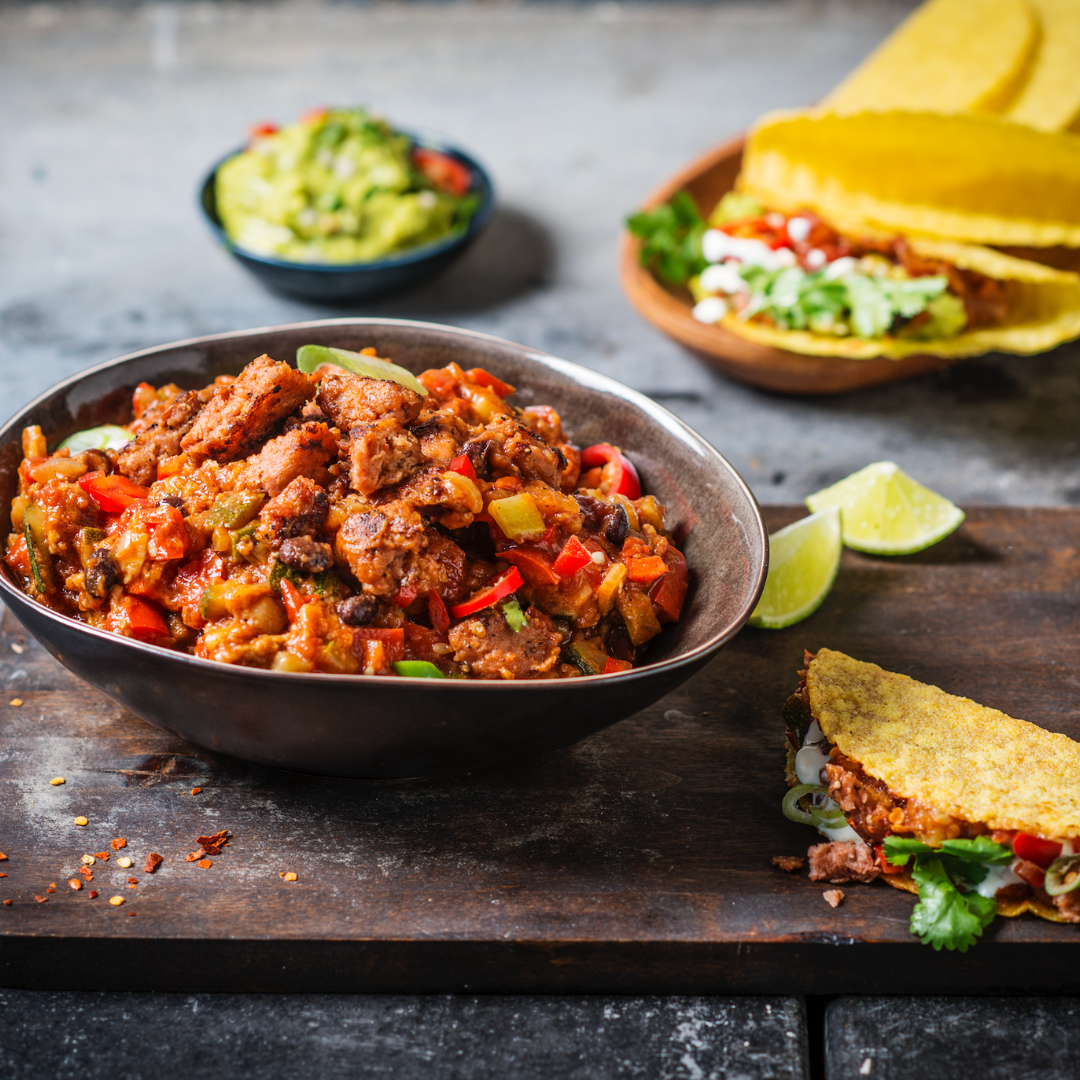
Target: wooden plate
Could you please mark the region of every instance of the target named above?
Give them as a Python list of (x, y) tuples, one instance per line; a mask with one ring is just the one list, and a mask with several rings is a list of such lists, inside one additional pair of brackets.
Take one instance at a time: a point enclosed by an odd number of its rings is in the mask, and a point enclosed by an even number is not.
[[(959, 359), (920, 354), (898, 359), (851, 360), (847, 358), (807, 356), (750, 342), (719, 326), (703, 324), (692, 317), (692, 300), (687, 290), (664, 287), (638, 260), (640, 241), (626, 233), (620, 257), (620, 277), (624, 289), (635, 308), (648, 321), (728, 375), (765, 389), (804, 394), (838, 393), (895, 381), (957, 363)], [(652, 193), (643, 205), (648, 210), (667, 201), (680, 189), (686, 189), (706, 214), (732, 188), (740, 169), (744, 139), (740, 136), (702, 155)]]

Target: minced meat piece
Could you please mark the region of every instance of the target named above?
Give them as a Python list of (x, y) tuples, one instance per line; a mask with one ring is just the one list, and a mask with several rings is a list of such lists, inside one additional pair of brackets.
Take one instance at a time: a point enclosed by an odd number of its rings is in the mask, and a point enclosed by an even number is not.
[(309, 535), (284, 539), (278, 552), (278, 558), (287, 566), (294, 570), (304, 572), (322, 572), (334, 566), (334, 554), (329, 544), (315, 541)]
[(423, 397), (415, 392), (394, 382), (372, 379), (351, 373), (328, 372), (322, 377), (318, 387), (317, 404), (344, 433), (355, 427), (384, 418), (392, 418), (403, 424), (409, 423), (417, 417), (423, 405)]
[(400, 583), (417, 555), (426, 548), (428, 542), (423, 521), (417, 511), (405, 502), (394, 502), (378, 508), (374, 507), (351, 515), (339, 529), (335, 542), (336, 555), (346, 564), (365, 592), (377, 596), (389, 596), (397, 593)]
[(805, 863), (805, 858), (794, 856), (774, 856), (771, 861), (773, 865), (788, 873), (794, 872), (802, 869)]
[(208, 457), (220, 462), (232, 461), (251, 453), (290, 414), (315, 395), (315, 384), (307, 375), (264, 354), (247, 365), (234, 382), (218, 388), (214, 396), (199, 413), (194, 424), (181, 441), (181, 448), (197, 459)]
[(558, 450), (547, 445), (538, 433), (512, 417), (500, 416), (463, 447), (475, 466), (478, 460), (482, 463), (477, 469), (478, 474), (517, 475), (526, 480), (537, 479), (559, 490), (561, 481), (561, 473), (564, 463)]
[(812, 881), (826, 880), (833, 883), (841, 883), (852, 880), (867, 882), (877, 879), (882, 872), (876, 861), (872, 848), (867, 845), (849, 841), (821, 843), (808, 849), (810, 868), (809, 876)]
[(483, 609), (449, 630), (448, 641), (454, 651), (454, 661), (468, 664), (472, 674), (483, 679), (513, 679), (546, 672), (553, 668), (559, 656), (561, 638), (548, 617), (532, 606), (527, 611), (528, 623), (519, 631), (514, 633), (501, 612), (493, 608)]
[(424, 461), (419, 440), (395, 419), (385, 418), (377, 421), (352, 428), (349, 434), (350, 484), (353, 489), (368, 496), (381, 488), (397, 484), (406, 478), (414, 468)]
[(270, 543), (277, 543), (289, 537), (314, 536), (322, 529), (329, 511), (329, 499), (326, 492), (308, 477), (297, 477), (282, 492), (263, 505), (259, 518)]
[(411, 428), (412, 433), (419, 441), (423, 457), (433, 464), (446, 465), (462, 453), (461, 449), (468, 437), (469, 431), (467, 425), (458, 417), (448, 413), (436, 412), (428, 415), (422, 414), (419, 422)]
[(904, 799), (896, 800), (889, 793), (887, 786), (881, 781), (868, 775), (854, 763), (842, 757), (834, 757), (826, 767), (829, 784), (829, 792), (844, 812), (853, 828), (867, 841), (880, 842), (893, 831), (889, 819), (890, 812), (898, 806), (904, 805)]
[(157, 480), (157, 462), (181, 454), (181, 441), (196, 421), (197, 416), (212, 392), (192, 390), (170, 399), (155, 413), (156, 421), (148, 428), (142, 431), (120, 451), (118, 468), (121, 473), (141, 485), (148, 486)]
[(1062, 918), (1067, 922), (1076, 923), (1080, 922), (1080, 891), (1073, 891), (1055, 897), (1053, 902)]
[(248, 460), (239, 476), (239, 483), (245, 487), (258, 489), (273, 497), (281, 493), (297, 477), (307, 477), (319, 484), (325, 484), (329, 479), (328, 464), (337, 453), (337, 441), (326, 424), (314, 421), (307, 421), (268, 441), (259, 452)]

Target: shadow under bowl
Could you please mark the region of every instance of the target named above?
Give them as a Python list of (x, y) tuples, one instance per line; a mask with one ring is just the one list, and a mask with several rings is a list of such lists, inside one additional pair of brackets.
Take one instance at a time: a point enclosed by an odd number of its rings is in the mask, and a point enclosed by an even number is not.
[(374, 261), (344, 264), (296, 262), (250, 252), (237, 245), (226, 233), (216, 208), (215, 187), (217, 173), (223, 163), (244, 149), (239, 148), (217, 162), (200, 186), (198, 200), (205, 221), (216, 240), (246, 269), (270, 290), (311, 301), (333, 305), (405, 291), (420, 285), (448, 267), (462, 255), (488, 225), (495, 207), (495, 193), (490, 177), (480, 164), (463, 151), (433, 138), (413, 136), (414, 144), (438, 150), (464, 165), (471, 176), (470, 192), (478, 196), (478, 204), (466, 227), (431, 243)]
[(358, 350), (368, 345), (414, 372), (455, 362), (464, 368), (481, 366), (518, 388), (513, 400), (520, 406), (547, 404), (558, 410), (570, 438), (582, 446), (608, 440), (624, 449), (641, 474), (643, 487), (668, 507), (668, 525), (688, 560), (692, 582), (681, 619), (655, 638), (644, 665), (626, 673), (566, 680), (468, 681), (282, 673), (216, 663), (98, 630), (48, 609), (26, 595), (3, 566), (0, 596), (28, 631), (72, 672), (144, 720), (211, 750), (271, 766), (319, 774), (371, 778), (402, 778), (465, 771), (565, 747), (652, 704), (698, 671), (745, 623), (764, 585), (768, 559), (767, 531), (754, 497), (730, 464), (712, 446), (662, 406), (603, 375), (549, 355), (478, 333), (411, 321), (351, 318), (324, 320), (203, 337), (144, 350), (82, 372), (40, 396), (0, 428), (0, 527), (10, 532), (10, 504), (16, 490), (23, 426), (39, 424), (51, 445), (75, 431), (102, 423), (130, 421), (131, 393), (140, 382), (200, 388), (221, 374), (234, 374), (261, 353), (291, 361), (297, 348), (309, 342)]

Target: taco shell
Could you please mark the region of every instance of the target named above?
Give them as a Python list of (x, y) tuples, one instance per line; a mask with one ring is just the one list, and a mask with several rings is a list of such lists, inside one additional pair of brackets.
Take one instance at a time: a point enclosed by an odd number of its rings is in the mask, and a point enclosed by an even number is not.
[[(720, 324), (731, 332), (759, 344), (808, 355), (832, 356), (859, 360), (881, 358), (899, 360), (912, 355), (933, 355), (958, 359), (995, 351), (1026, 355), (1043, 352), (1080, 335), (1080, 275), (1053, 269), (986, 248), (927, 238), (911, 238), (908, 243), (914, 254), (946, 261), (962, 269), (973, 270), (1000, 281), (1010, 282), (1009, 294), (1010, 314), (1005, 324), (964, 331), (951, 338), (924, 340), (890, 337), (873, 339), (824, 335), (805, 330), (785, 330), (760, 321), (741, 321), (736, 314), (728, 313)], [(866, 229), (855, 235), (870, 236)]]
[(890, 232), (996, 245), (1080, 247), (1080, 134), (1040, 131), (986, 115), (944, 115), (927, 112), (864, 112), (841, 116), (820, 109), (768, 114), (750, 133), (745, 148), (739, 190), (786, 213), (810, 207), (849, 235), (872, 226)]
[(807, 682), (811, 712), (828, 739), (872, 776), (884, 781), (892, 791), (905, 798), (916, 798), (951, 816), (1001, 829), (1060, 839), (1080, 837), (1080, 743), (902, 675), (828, 649), (821, 649), (808, 667)]
[(824, 100), (824, 107), (837, 112), (853, 112), (865, 110), (902, 109), (948, 113), (985, 110), (999, 111), (1012, 100), (1026, 77), (1039, 41), (1039, 25), (1024, 0), (930, 0), (921, 6)]
[(1077, 0), (1027, 0), (1038, 17), (1042, 31), (1039, 48), (1028, 78), (1017, 97), (1005, 113), (1006, 119), (1045, 131), (1076, 129), (1080, 116), (1080, 6)]

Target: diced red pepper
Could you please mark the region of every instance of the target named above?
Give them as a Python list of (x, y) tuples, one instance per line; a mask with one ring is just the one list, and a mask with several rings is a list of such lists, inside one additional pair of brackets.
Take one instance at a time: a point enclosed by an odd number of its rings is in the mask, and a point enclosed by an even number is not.
[(629, 579), (639, 583), (649, 583), (665, 575), (668, 571), (667, 565), (660, 556), (650, 555), (649, 556), (625, 558), (625, 562)]
[(455, 618), (461, 618), (493, 605), (523, 586), (524, 582), (520, 572), (515, 565), (501, 578), (480, 590), (476, 595), (466, 602), (454, 606), (449, 609), (449, 614)]
[(904, 866), (890, 864), (887, 859), (884, 850), (883, 845), (878, 844), (873, 847), (876, 861), (881, 872), (887, 874), (892, 874), (903, 873)]
[(583, 470), (602, 465), (606, 494), (611, 495), (620, 494), (632, 500), (640, 497), (641, 493), (640, 479), (635, 467), (622, 453), (618, 448), (606, 443), (600, 443), (584, 449), (581, 455), (581, 463)]
[(1060, 855), (1063, 848), (1061, 844), (1041, 839), (1021, 832), (1014, 837), (1012, 845), (1014, 853), (1020, 858), (1032, 863), (1044, 869), (1048, 868)]
[(190, 544), (190, 538), (181, 510), (166, 504), (162, 504), (151, 508), (143, 513), (142, 518), (149, 528), (150, 536), (147, 553), (152, 561), (165, 561), (184, 558)]
[(630, 662), (610, 657), (608, 657), (605, 664), (602, 674), (610, 674), (624, 671), (631, 670), (633, 666)]
[(1034, 888), (1041, 889), (1045, 882), (1045, 869), (1032, 862), (1019, 857), (1012, 865), (1012, 869), (1021, 879)]
[(352, 629), (353, 638), (354, 642), (377, 641), (383, 644), (386, 654), (386, 661), (389, 666), (395, 662), (405, 659), (405, 633), (404, 628), (391, 628), (361, 627)]
[(689, 582), (688, 570), (685, 558), (682, 553), (669, 545), (663, 557), (669, 571), (649, 589), (649, 595), (661, 623), (674, 622), (679, 619)]
[(279, 126), (275, 122), (266, 121), (253, 124), (249, 130), (250, 138), (256, 138), (269, 136), (275, 134), (280, 130)]
[(467, 454), (463, 454), (454, 458), (447, 467), (447, 471), (452, 471), (464, 476), (471, 480), (477, 480), (477, 475), (471, 460)]
[(428, 598), (429, 617), (433, 628), (438, 634), (445, 635), (449, 628), (450, 624), (449, 614), (444, 601), (438, 593), (432, 592)]
[(99, 472), (89, 472), (79, 479), (78, 483), (101, 507), (107, 513), (121, 513), (134, 503), (144, 500), (149, 496), (149, 489), (135, 483), (121, 474), (105, 475)]
[(172, 476), (179, 472), (188, 459), (186, 454), (181, 454), (166, 458), (158, 461), (156, 479), (162, 480)]
[(410, 622), (405, 622), (403, 629), (406, 658), (430, 661), (435, 662), (438, 658), (433, 650), (433, 645), (441, 642), (441, 635), (423, 626)]
[(419, 592), (418, 584), (414, 583), (410, 583), (406, 585), (402, 585), (391, 601), (397, 606), (404, 609), (410, 606), (416, 598)]
[(524, 580), (530, 585), (535, 586), (555, 585), (559, 583), (560, 577), (546, 557), (539, 552), (527, 549), (512, 549), (499, 553), (499, 558), (503, 559), (518, 567)]
[(146, 643), (155, 643), (158, 639), (169, 635), (167, 623), (156, 606), (144, 600), (126, 593), (110, 610), (107, 619), (107, 625), (110, 630)]
[(24, 533), (20, 533), (15, 541), (8, 549), (4, 560), (24, 578), (29, 579), (32, 574), (26, 539)]
[(471, 186), (471, 177), (469, 171), (464, 165), (448, 155), (432, 149), (418, 146), (413, 149), (412, 156), (417, 167), (434, 186), (457, 197), (465, 196)]
[(515, 392), (515, 387), (501, 380), (484, 369), (478, 368), (472, 368), (465, 373), (469, 382), (492, 389), (500, 398), (505, 398)]
[(281, 595), (286, 607), (287, 615), (290, 624), (295, 622), (304, 606), (315, 601), (315, 597), (304, 594), (287, 578), (283, 577), (280, 581)]
[(561, 550), (553, 566), (555, 573), (561, 576), (571, 576), (588, 564), (592, 562), (592, 554), (581, 542), (576, 536), (571, 536)]

